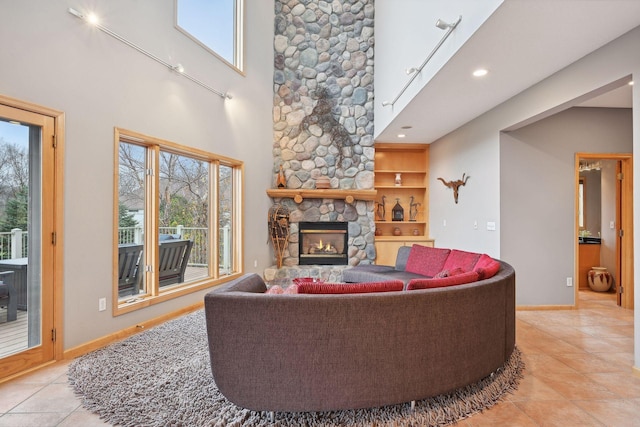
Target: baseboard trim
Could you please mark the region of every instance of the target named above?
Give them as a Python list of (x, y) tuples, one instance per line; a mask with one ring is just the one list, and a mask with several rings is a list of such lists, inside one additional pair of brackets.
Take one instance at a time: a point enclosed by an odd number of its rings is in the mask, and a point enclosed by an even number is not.
[(113, 343), (124, 339), (141, 332), (144, 330), (163, 323), (186, 314), (196, 311), (204, 307), (204, 301), (175, 311), (149, 320), (88, 342), (67, 350), (63, 351), (63, 359), (66, 360), (75, 358)]
[(578, 308), (573, 305), (541, 305), (539, 306), (517, 306), (516, 309), (518, 311), (524, 311), (545, 310), (574, 310)]

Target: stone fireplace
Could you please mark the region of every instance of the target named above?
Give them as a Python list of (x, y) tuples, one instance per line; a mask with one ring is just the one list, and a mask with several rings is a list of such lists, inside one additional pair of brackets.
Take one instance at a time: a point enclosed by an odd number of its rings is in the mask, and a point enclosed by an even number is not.
[[(273, 189), (281, 167), (285, 176), (286, 189), (317, 190), (319, 195), (296, 200), (290, 197), (271, 196), (274, 203), (284, 205), (290, 213), (290, 231), (288, 245), (283, 256), (283, 268), (297, 268), (301, 254), (299, 229), (302, 222), (344, 222), (348, 230), (346, 246), (346, 265), (375, 262), (373, 200), (352, 199), (348, 201), (334, 196), (324, 197), (319, 189), (328, 186), (330, 190), (373, 190), (374, 186), (373, 87), (374, 63), (374, 0), (337, 0), (331, 1), (275, 0), (273, 138)], [(315, 184), (322, 181), (323, 187)]]
[(348, 230), (347, 223), (343, 222), (300, 222), (299, 227), (299, 265), (347, 265), (348, 257), (347, 251), (348, 245)]

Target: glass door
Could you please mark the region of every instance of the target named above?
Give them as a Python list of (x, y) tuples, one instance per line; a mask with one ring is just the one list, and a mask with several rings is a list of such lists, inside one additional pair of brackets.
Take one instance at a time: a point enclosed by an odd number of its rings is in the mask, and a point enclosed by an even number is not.
[(55, 243), (54, 225), (54, 150), (54, 118), (0, 104), (0, 379), (25, 370), (53, 359), (55, 335), (53, 325), (53, 247)]

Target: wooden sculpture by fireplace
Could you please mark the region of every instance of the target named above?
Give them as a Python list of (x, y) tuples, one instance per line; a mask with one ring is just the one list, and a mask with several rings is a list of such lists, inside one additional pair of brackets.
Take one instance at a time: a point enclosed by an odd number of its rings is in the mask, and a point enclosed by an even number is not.
[(269, 235), (274, 248), (274, 252), (278, 268), (282, 268), (282, 262), (285, 250), (287, 246), (289, 235), (289, 209), (284, 206), (275, 203), (270, 209), (268, 215), (268, 219)]

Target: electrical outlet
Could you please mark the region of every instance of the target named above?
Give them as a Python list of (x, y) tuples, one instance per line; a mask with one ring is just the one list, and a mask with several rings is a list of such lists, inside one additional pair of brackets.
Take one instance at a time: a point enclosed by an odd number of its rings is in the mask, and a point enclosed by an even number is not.
[(106, 309), (106, 298), (102, 297), (104, 298), (99, 298), (99, 311), (105, 311)]
[(477, 220), (475, 220), (473, 226), (473, 228), (477, 230), (478, 228), (478, 224)]
[(443, 227), (446, 227), (447, 223), (446, 224), (446, 219), (443, 219)]
[(566, 280), (566, 286), (568, 287), (572, 287), (573, 285), (573, 281), (572, 277), (567, 277)]
[(258, 261), (256, 260), (254, 260), (254, 268), (258, 266)]

